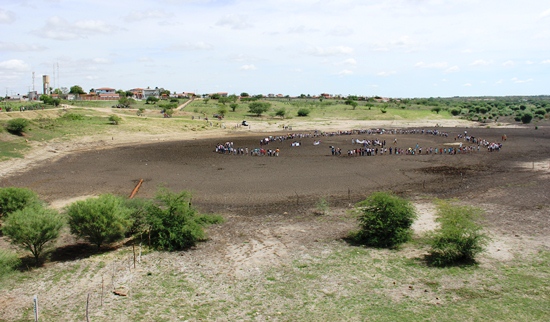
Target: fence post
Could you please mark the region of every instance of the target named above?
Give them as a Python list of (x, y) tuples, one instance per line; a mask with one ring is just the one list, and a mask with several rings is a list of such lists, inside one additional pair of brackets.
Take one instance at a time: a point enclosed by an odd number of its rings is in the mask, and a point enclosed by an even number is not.
[(35, 322), (38, 322), (38, 300), (37, 295), (34, 295), (33, 299), (34, 309), (34, 316)]

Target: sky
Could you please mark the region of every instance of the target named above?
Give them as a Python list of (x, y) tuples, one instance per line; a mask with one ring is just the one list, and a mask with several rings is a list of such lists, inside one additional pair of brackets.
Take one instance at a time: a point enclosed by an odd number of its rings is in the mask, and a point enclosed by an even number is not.
[(104, 87), (126, 90), (134, 88), (162, 88), (175, 92), (248, 94), (318, 95), (322, 93), (337, 95), (381, 96), (397, 98), (475, 96), (550, 95), (550, 2), (546, 0), (379, 0), (131, 0), (0, 0), (0, 96), (22, 94), (34, 89), (42, 94), (42, 75), (49, 75), (51, 86), (57, 88), (79, 85), (85, 90)]

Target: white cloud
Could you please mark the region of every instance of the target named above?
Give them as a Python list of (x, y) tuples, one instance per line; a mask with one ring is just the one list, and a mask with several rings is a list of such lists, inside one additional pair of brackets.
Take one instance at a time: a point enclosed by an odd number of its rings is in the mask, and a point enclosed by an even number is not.
[(459, 67), (455, 65), (455, 66), (450, 67), (443, 72), (445, 73), (452, 73), (460, 71), (460, 68)]
[(502, 66), (507, 67), (511, 67), (515, 65), (515, 62), (511, 60), (509, 60), (505, 62), (502, 65)]
[(313, 47), (309, 49), (308, 49), (307, 53), (311, 55), (318, 56), (331, 56), (342, 55), (347, 54), (345, 55), (352, 54), (353, 52), (353, 48), (345, 46), (334, 46), (332, 47), (323, 48), (321, 47)]
[(0, 9), (0, 24), (10, 24), (14, 22), (16, 20), (16, 16), (14, 12), (2, 9)]
[(469, 65), (472, 66), (487, 66), (492, 64), (494, 62), (491, 60), (488, 61), (481, 59), (477, 60), (476, 60)]
[(544, 11), (539, 15), (539, 18), (543, 18), (550, 17), (550, 9), (548, 9)]
[(466, 83), (462, 85), (465, 87), (470, 87), (473, 85), (470, 83)]
[(382, 43), (378, 43), (373, 46), (373, 51), (390, 51), (397, 50), (407, 52), (417, 51), (418, 44), (409, 37), (407, 36), (403, 36), (399, 38), (399, 39)]
[(546, 60), (544, 60), (540, 63), (543, 64), (550, 64), (550, 59)]
[(308, 33), (316, 32), (320, 31), (318, 29), (310, 28), (307, 27), (303, 25), (299, 25), (299, 26), (290, 27), (287, 31), (287, 33), (292, 34), (301, 34)]
[(30, 69), (29, 65), (23, 61), (18, 59), (11, 59), (13, 60), (9, 60), (0, 62), (0, 69), (5, 70), (7, 70), (15, 72), (22, 72), (29, 71)]
[(519, 79), (516, 77), (515, 77), (511, 79), (511, 81), (517, 84), (520, 84), (532, 82), (533, 80), (532, 78), (526, 79)]
[(328, 35), (336, 37), (345, 37), (349, 36), (353, 34), (353, 29), (346, 27), (342, 26), (338, 26), (328, 31)]
[(503, 79), (499, 79), (499, 80), (494, 83), (496, 84), (500, 84), (504, 83), (504, 80)]
[(251, 71), (251, 70), (255, 70), (258, 68), (255, 65), (251, 64), (247, 65), (244, 65), (240, 67), (240, 70)]
[(124, 17), (125, 22), (133, 22), (146, 20), (150, 19), (155, 20), (163, 20), (172, 18), (174, 15), (173, 13), (169, 13), (161, 10), (147, 10), (143, 11), (133, 11)]
[(415, 67), (422, 68), (428, 68), (439, 69), (443, 69), (447, 67), (448, 66), (447, 62), (441, 62), (429, 63), (419, 62), (415, 64)]
[(38, 45), (33, 44), (13, 43), (0, 42), (0, 51), (26, 52), (29, 51), (29, 52), (36, 51), (43, 51), (47, 49), (46, 47)]
[(386, 77), (393, 75), (397, 73), (396, 71), (382, 71), (378, 73), (377, 72), (377, 76)]
[(192, 43), (186, 42), (172, 45), (167, 48), (168, 51), (186, 51), (205, 50), (209, 50), (214, 48), (214, 46), (208, 43), (202, 41), (198, 41), (200, 42)]
[(39, 36), (57, 40), (70, 40), (80, 38), (86, 38), (90, 36), (101, 34), (102, 35), (110, 35), (120, 29), (101, 20), (80, 20), (73, 23), (72, 24), (60, 17), (55, 16), (48, 19), (48, 20), (45, 26), (40, 29), (35, 31)]
[(226, 27), (237, 30), (241, 30), (249, 28), (253, 26), (246, 20), (248, 20), (246, 16), (240, 15), (230, 14), (224, 16), (217, 21), (215, 25)]
[(111, 61), (107, 59), (103, 58), (93, 58), (92, 61), (93, 63), (100, 64), (107, 64), (111, 63)]
[(357, 65), (357, 61), (353, 58), (349, 58), (342, 61), (336, 63), (335, 65), (351, 65), (353, 66)]
[(534, 64), (534, 62), (529, 60), (528, 59), (525, 63), (525, 64), (530, 65)]
[(339, 76), (345, 76), (352, 75), (353, 73), (353, 71), (345, 69), (346, 70), (343, 70), (339, 72), (338, 73)]

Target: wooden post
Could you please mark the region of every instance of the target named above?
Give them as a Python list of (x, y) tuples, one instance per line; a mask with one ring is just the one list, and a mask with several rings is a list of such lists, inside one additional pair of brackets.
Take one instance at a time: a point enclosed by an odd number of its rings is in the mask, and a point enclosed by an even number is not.
[(89, 292), (87, 296), (86, 307), (86, 321), (89, 322), (89, 304), (90, 294)]
[(100, 303), (102, 307), (103, 305), (103, 301), (104, 285), (104, 277), (102, 274), (102, 278), (101, 293), (101, 298), (100, 302), (101, 301)]
[(135, 270), (136, 267), (136, 256), (135, 245), (135, 241), (132, 245), (133, 253), (133, 264)]
[(34, 316), (35, 322), (38, 322), (38, 300), (37, 295), (34, 295), (33, 299), (34, 309)]

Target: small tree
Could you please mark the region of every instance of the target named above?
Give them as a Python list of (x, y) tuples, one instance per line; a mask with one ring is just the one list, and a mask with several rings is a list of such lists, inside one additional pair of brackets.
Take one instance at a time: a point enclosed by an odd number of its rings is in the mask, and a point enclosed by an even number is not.
[(437, 221), (441, 225), (438, 229), (428, 236), (431, 247), (426, 258), (429, 264), (435, 266), (446, 266), (467, 263), (473, 263), (477, 254), (483, 251), (484, 247), (489, 239), (483, 232), (481, 226), (475, 222), (481, 216), (481, 210), (473, 207), (451, 205), (445, 202), (440, 202), (438, 205)]
[(67, 212), (69, 219), (69, 225), (72, 233), (79, 237), (87, 239), (91, 243), (96, 245), (99, 249), (102, 244), (120, 240), (131, 225), (131, 221), (129, 217), (130, 209), (124, 206), (124, 202), (122, 198), (110, 194), (106, 194), (95, 198), (91, 198), (73, 203), (67, 208)]
[(297, 111), (297, 115), (300, 117), (304, 117), (309, 115), (310, 111), (309, 109), (305, 108), (301, 108)]
[(282, 108), (276, 110), (275, 115), (280, 117), (284, 119), (284, 118), (286, 114), (286, 109), (284, 107), (280, 107)]
[(0, 278), (6, 274), (7, 274), (13, 271), (16, 267), (20, 265), (21, 262), (18, 257), (17, 254), (11, 251), (0, 249)]
[(231, 103), (233, 104), (230, 104), (230, 109), (231, 107), (232, 112), (235, 112), (239, 105), (240, 104), (235, 103)]
[(529, 124), (531, 121), (533, 117), (532, 113), (526, 112), (521, 116), (521, 122), (524, 124)]
[(15, 211), (20, 210), (32, 204), (40, 202), (39, 201), (37, 194), (31, 190), (26, 188), (9, 187), (5, 188), (0, 188), (0, 215), (7, 215)]
[(2, 228), (2, 232), (11, 239), (12, 243), (22, 247), (30, 251), (35, 259), (35, 264), (38, 265), (40, 256), (47, 244), (54, 241), (59, 235), (60, 230), (63, 225), (63, 220), (57, 211), (45, 208), (39, 204), (35, 204), (12, 213), (6, 219)]
[(437, 106), (433, 107), (431, 110), (432, 112), (436, 112), (436, 114), (439, 114), (440, 110), (441, 112), (441, 107)]
[(366, 199), (356, 204), (354, 211), (357, 214), (360, 227), (360, 231), (356, 234), (356, 240), (369, 246), (389, 248), (397, 246), (410, 240), (412, 234), (411, 225), (416, 217), (416, 213), (414, 208), (409, 201), (385, 192), (375, 192)]
[(159, 99), (153, 96), (148, 96), (146, 100), (146, 104), (156, 104), (159, 100)]
[(223, 106), (225, 105), (220, 105), (218, 108), (218, 114), (222, 116), (222, 117), (226, 117), (225, 116), (227, 113), (228, 112), (227, 107)]
[(110, 115), (108, 119), (112, 124), (117, 125), (121, 122), (122, 118), (120, 116), (116, 115), (112, 114), (114, 115)]
[(196, 209), (191, 206), (190, 202), (191, 198), (191, 194), (185, 191), (178, 193), (173, 193), (165, 189), (160, 189), (157, 194), (155, 204), (148, 208), (148, 222), (150, 226), (150, 236), (153, 246), (157, 248), (170, 251), (186, 249), (193, 246), (199, 241), (204, 240), (206, 236), (203, 228), (210, 223), (220, 222), (224, 219), (218, 216), (211, 216), (199, 215)]
[(17, 135), (21, 135), (22, 133), (26, 131), (30, 123), (29, 120), (22, 118), (14, 118), (16, 119), (12, 119), (7, 122), (6, 128), (9, 132)]
[(253, 102), (249, 104), (249, 112), (257, 115), (258, 116), (267, 111), (268, 111), (271, 106), (271, 104), (267, 102)]

